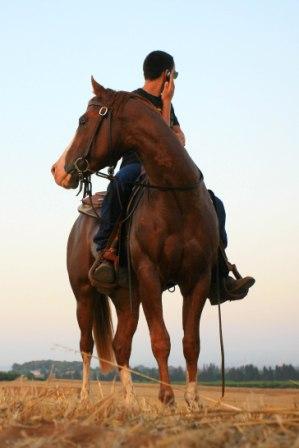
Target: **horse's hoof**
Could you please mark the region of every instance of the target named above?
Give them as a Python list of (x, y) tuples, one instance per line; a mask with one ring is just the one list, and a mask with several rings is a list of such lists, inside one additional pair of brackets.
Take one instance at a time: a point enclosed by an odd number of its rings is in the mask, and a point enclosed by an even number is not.
[(172, 389), (170, 388), (164, 389), (164, 388), (160, 390), (159, 396), (159, 400), (165, 405), (170, 406), (174, 406), (175, 404), (175, 399), (174, 394)]
[(184, 395), (185, 400), (190, 410), (199, 410), (202, 406), (199, 400), (199, 396), (197, 390), (197, 386), (196, 382), (191, 382), (187, 384), (186, 391)]
[(190, 405), (192, 403), (197, 402), (199, 401), (199, 397), (197, 393), (192, 394), (188, 392), (187, 391), (184, 395), (185, 400), (188, 405)]
[(195, 412), (196, 411), (201, 411), (203, 408), (203, 406), (198, 396), (196, 396), (193, 398), (186, 398), (186, 396), (185, 395), (185, 400), (187, 404), (189, 411)]

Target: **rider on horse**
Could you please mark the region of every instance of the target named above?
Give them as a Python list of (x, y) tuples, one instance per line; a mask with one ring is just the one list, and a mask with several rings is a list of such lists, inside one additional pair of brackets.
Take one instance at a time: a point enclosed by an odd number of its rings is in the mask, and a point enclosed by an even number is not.
[[(134, 151), (129, 151), (123, 157), (120, 169), (113, 180), (109, 184), (106, 195), (101, 208), (101, 224), (94, 238), (98, 255), (90, 271), (91, 278), (97, 282), (109, 284), (115, 282), (115, 273), (113, 264), (111, 260), (111, 250), (109, 246), (111, 235), (117, 223), (128, 203), (134, 183), (140, 175), (142, 168), (140, 160)], [(180, 127), (171, 102), (174, 92), (174, 79), (179, 75), (175, 70), (174, 57), (162, 51), (153, 51), (145, 59), (143, 67), (145, 82), (143, 87), (133, 91), (151, 102), (159, 111), (166, 122), (170, 127), (184, 148), (185, 142), (185, 137)], [(219, 260), (219, 270), (225, 284), (226, 298), (243, 298), (254, 283), (254, 279), (250, 277), (242, 278), (234, 266), (228, 262), (224, 251), (227, 245), (227, 237), (225, 229), (225, 211), (222, 201), (210, 191), (211, 198), (214, 204), (218, 219), (221, 244)], [(234, 271), (236, 279), (228, 275), (230, 270)]]

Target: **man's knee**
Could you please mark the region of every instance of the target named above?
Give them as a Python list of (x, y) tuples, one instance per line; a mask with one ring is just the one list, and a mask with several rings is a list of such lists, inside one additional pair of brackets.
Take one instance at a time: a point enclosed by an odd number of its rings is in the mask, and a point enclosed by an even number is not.
[(116, 190), (117, 189), (120, 194), (125, 196), (129, 195), (134, 185), (134, 183), (138, 177), (140, 173), (141, 167), (137, 164), (133, 164), (131, 165), (126, 166), (119, 171), (115, 177), (114, 184), (113, 188)]
[(123, 185), (125, 185), (129, 183), (134, 181), (138, 176), (140, 173), (141, 168), (140, 164), (135, 163), (135, 164), (126, 165), (126, 166), (121, 169), (120, 170), (115, 177), (118, 183), (120, 183)]

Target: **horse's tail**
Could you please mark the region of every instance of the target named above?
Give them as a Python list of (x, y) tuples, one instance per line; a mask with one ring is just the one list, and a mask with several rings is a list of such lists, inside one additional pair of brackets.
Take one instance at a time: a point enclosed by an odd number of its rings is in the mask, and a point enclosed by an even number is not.
[(111, 316), (110, 306), (108, 297), (102, 294), (101, 294), (96, 297), (95, 302), (94, 314), (93, 329), (93, 334), (99, 359), (100, 359), (100, 365), (102, 373), (107, 373), (115, 367), (111, 363), (115, 363), (114, 351), (112, 346), (113, 336), (113, 326)]

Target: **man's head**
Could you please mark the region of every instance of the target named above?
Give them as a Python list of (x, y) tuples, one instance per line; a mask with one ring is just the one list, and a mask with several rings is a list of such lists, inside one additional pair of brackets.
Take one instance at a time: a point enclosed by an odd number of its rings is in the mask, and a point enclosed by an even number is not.
[(163, 51), (156, 50), (152, 52), (147, 55), (144, 61), (143, 67), (144, 77), (146, 81), (150, 81), (158, 79), (161, 75), (166, 73), (166, 70), (173, 71), (175, 65), (173, 57), (169, 54)]

